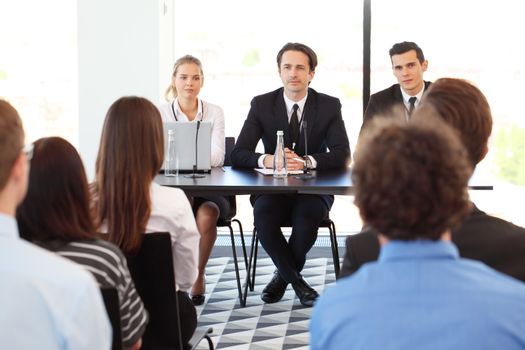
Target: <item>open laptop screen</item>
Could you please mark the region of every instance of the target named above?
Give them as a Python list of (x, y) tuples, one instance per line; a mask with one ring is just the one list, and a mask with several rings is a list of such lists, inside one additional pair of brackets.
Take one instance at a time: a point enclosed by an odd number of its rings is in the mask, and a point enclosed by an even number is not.
[[(180, 172), (192, 172), (196, 158), (195, 156), (197, 151), (197, 171), (202, 172), (211, 172), (211, 122), (163, 122), (164, 136), (164, 143), (165, 155), (167, 155), (168, 147), (168, 130), (174, 130), (176, 154)], [(197, 144), (196, 145), (197, 129), (198, 123), (199, 125)]]

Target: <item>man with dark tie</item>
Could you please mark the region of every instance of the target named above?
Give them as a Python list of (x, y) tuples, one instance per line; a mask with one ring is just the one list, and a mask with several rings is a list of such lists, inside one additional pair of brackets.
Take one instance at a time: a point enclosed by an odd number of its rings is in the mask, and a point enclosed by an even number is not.
[[(484, 158), (488, 151), (488, 143), (492, 128), (493, 121), (490, 107), (487, 100), (481, 91), (475, 86), (467, 81), (453, 78), (442, 78), (435, 81), (424, 96), (421, 106), (415, 113), (411, 120), (415, 121), (426, 117), (425, 110), (432, 109), (437, 111), (436, 115), (457, 131), (468, 152), (470, 162), (473, 168)], [(525, 229), (504, 220), (487, 214), (473, 205), (470, 213), (461, 224), (452, 229), (452, 240), (457, 246), (462, 257), (481, 261), (494, 269), (525, 282)], [(360, 234), (348, 236), (346, 243), (346, 252), (339, 278), (353, 274), (364, 264), (376, 260), (380, 254), (380, 247), (377, 231), (367, 226)]]
[[(287, 43), (279, 52), (277, 56), (278, 71), (284, 86), (271, 92), (255, 97), (251, 102), (250, 110), (231, 156), (233, 166), (244, 168), (272, 168), (278, 130), (283, 130), (288, 170), (302, 170), (306, 163), (310, 168), (321, 170), (346, 168), (350, 159), (350, 146), (341, 113), (341, 105), (339, 99), (314, 91), (309, 85), (314, 76), (317, 63), (317, 57), (314, 51), (306, 45), (298, 43)], [(321, 195), (271, 194), (251, 196), (251, 201), (254, 208), (254, 222), (260, 242), (277, 268), (272, 279), (263, 291), (261, 298), (267, 303), (274, 303), (281, 299), (288, 285), (291, 284), (302, 305), (312, 306), (319, 294), (303, 279), (301, 272), (306, 260), (306, 255), (315, 242), (319, 225), (328, 214), (334, 200), (333, 196)], [(280, 226), (291, 223), (292, 227), (290, 238), (286, 241)], [(260, 139), (264, 144), (264, 154), (254, 151)], [(308, 157), (301, 160), (305, 154), (305, 131), (307, 138)]]
[(415, 42), (405, 42), (393, 44), (389, 52), (391, 60), (393, 73), (397, 79), (398, 83), (371, 96), (364, 115), (363, 121), (363, 125), (375, 116), (379, 114), (387, 114), (393, 107), (398, 106), (404, 107), (407, 120), (418, 105), (424, 92), (431, 83), (423, 80), (423, 75), (428, 66), (428, 62), (425, 58), (422, 50)]

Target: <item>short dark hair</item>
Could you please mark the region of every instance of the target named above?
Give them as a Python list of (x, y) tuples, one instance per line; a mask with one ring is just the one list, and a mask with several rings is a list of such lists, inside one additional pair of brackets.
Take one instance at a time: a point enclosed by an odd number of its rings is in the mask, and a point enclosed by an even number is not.
[(486, 98), (478, 88), (466, 80), (453, 78), (442, 78), (435, 81), (424, 94), (422, 100), (421, 105), (414, 114), (413, 118), (425, 117), (425, 109), (430, 105), (444, 121), (458, 131), (465, 146), (469, 154), (469, 158), (474, 168), (481, 159), (482, 159), (487, 148), (488, 140), (492, 131), (492, 116), (489, 104)]
[(21, 119), (18, 113), (14, 107), (6, 101), (0, 98), (0, 191), (4, 189), (10, 176), (12, 168), (23, 147), (24, 141), (24, 132)]
[(436, 117), (429, 114), (425, 120), (409, 122), (380, 118), (373, 120), (361, 136), (354, 159), (352, 178), (355, 190), (355, 202), (365, 223), (391, 239), (410, 240), (421, 238), (437, 240), (445, 230), (454, 228), (471, 210), (467, 187), (472, 170), (467, 157), (467, 153), (454, 130)]
[(318, 62), (316, 53), (312, 49), (306, 45), (299, 43), (293, 43), (289, 42), (283, 46), (277, 55), (277, 63), (280, 70), (280, 66), (283, 54), (287, 51), (298, 51), (304, 53), (308, 57), (309, 63), (309, 67), (311, 71), (315, 71)]
[(389, 53), (391, 60), (393, 55), (397, 55), (402, 54), (408, 52), (415, 49), (417, 57), (420, 63), (423, 63), (425, 60), (425, 58), (422, 50), (417, 44), (413, 42), (404, 41), (399, 43), (394, 44), (390, 50), (389, 49)]
[(74, 147), (67, 141), (59, 137), (41, 138), (35, 142), (29, 175), (28, 193), (16, 212), (21, 237), (34, 242), (46, 242), (54, 240), (67, 242), (78, 240), (95, 239), (96, 233), (90, 212), (89, 199), (89, 190), (85, 171), (80, 156)]

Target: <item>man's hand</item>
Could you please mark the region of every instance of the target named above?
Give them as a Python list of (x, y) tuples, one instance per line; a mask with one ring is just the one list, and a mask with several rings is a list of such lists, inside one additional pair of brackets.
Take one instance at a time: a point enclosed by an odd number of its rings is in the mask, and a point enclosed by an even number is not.
[(291, 150), (287, 148), (285, 148), (286, 159), (287, 163), (287, 167), (289, 171), (299, 170), (303, 170), (305, 163), (303, 159), (294, 152)]
[(273, 162), (274, 156), (272, 155), (266, 155), (263, 161), (263, 164), (265, 168), (273, 168)]

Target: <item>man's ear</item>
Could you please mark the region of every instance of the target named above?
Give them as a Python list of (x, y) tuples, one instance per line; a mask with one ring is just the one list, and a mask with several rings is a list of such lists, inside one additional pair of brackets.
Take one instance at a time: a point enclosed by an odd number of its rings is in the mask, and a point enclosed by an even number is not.
[(426, 60), (421, 64), (423, 72), (425, 72), (428, 68), (428, 60)]
[(487, 154), (489, 149), (488, 150), (488, 145), (485, 145), (484, 149), (481, 155), (479, 161), (478, 159), (478, 163), (482, 161), (485, 158)]

